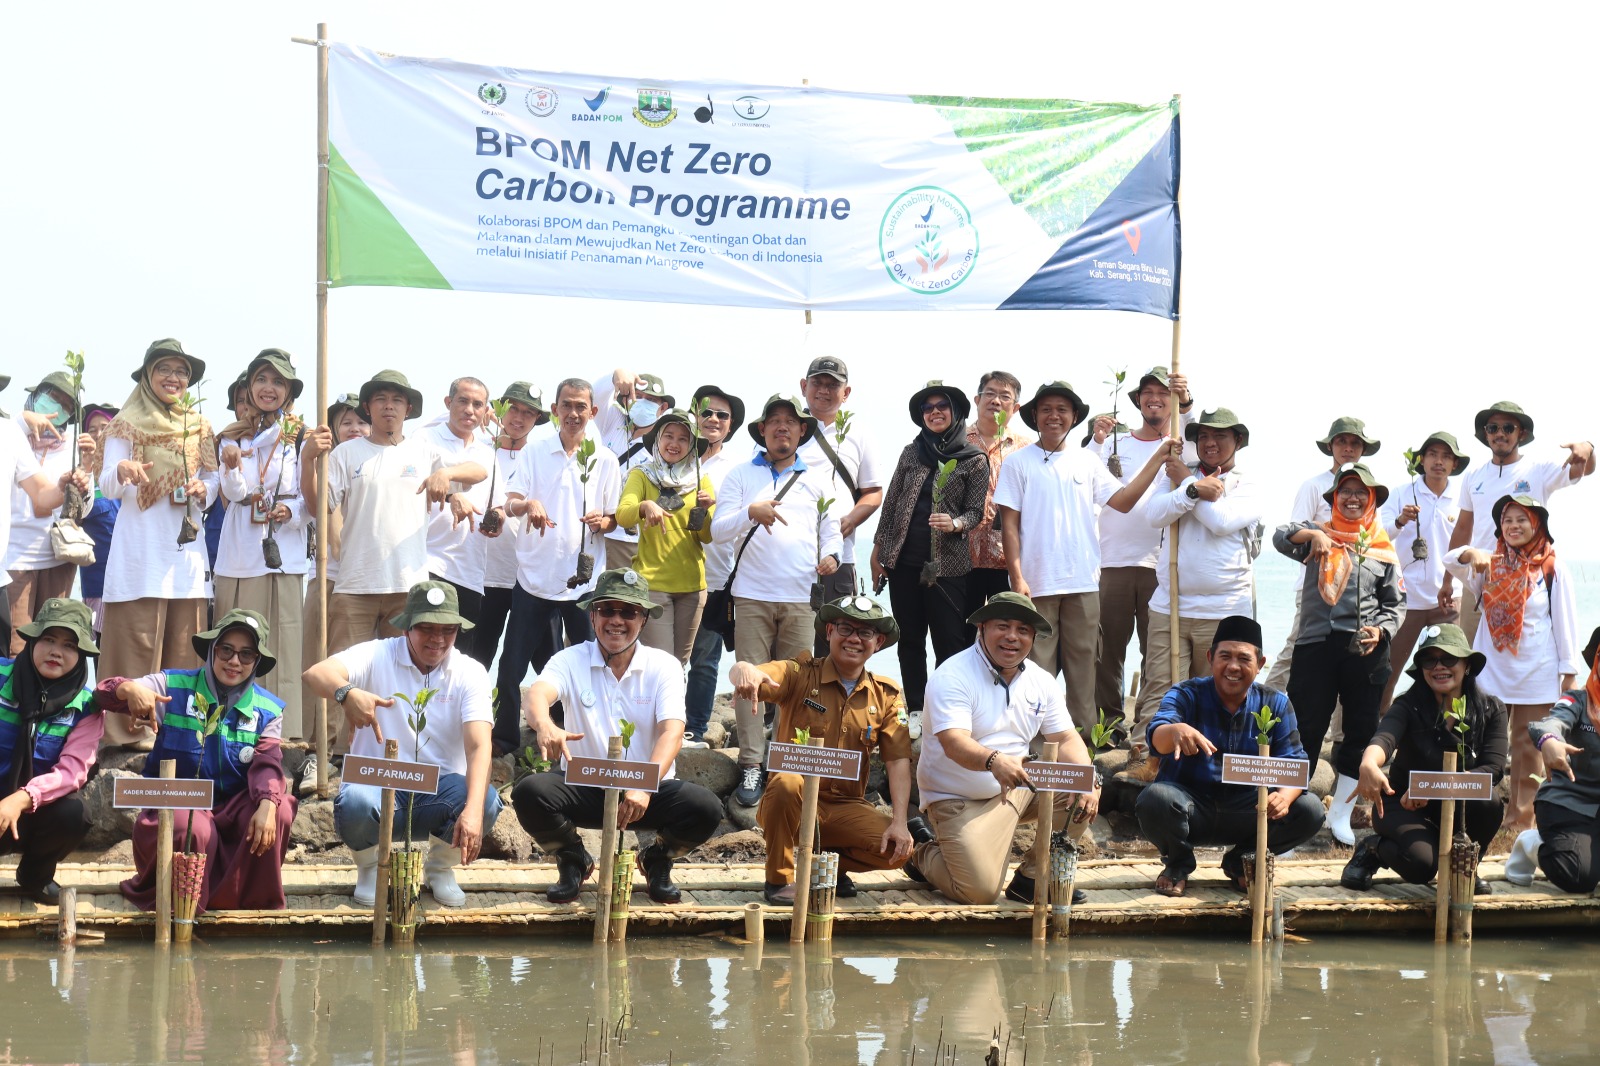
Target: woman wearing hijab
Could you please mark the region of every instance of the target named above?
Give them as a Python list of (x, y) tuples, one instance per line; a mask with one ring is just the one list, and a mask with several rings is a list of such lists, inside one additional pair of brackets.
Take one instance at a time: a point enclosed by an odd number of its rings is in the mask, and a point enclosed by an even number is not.
[(1405, 615), (1399, 560), (1377, 511), (1390, 495), (1363, 464), (1344, 464), (1324, 497), (1333, 507), (1329, 522), (1295, 522), (1278, 528), (1273, 541), (1281, 553), (1304, 565), (1300, 630), (1294, 648), (1287, 694), (1297, 714), (1303, 743), (1314, 773), (1336, 702), (1342, 705), (1344, 735), (1333, 755), (1338, 778), (1327, 818), (1334, 837), (1347, 845), (1355, 843), (1350, 817), (1355, 801), (1361, 760), (1377, 726), (1379, 709), (1391, 670), (1388, 646)]
[[(1452, 623), (1428, 626), (1408, 672), (1414, 683), (1390, 704), (1361, 759), (1357, 792), (1373, 804), (1373, 834), (1362, 839), (1342, 874), (1343, 886), (1365, 892), (1380, 868), (1390, 867), (1407, 883), (1428, 884), (1437, 874), (1441, 802), (1411, 798), (1409, 778), (1414, 771), (1441, 771), (1445, 752), (1458, 753), (1457, 771), (1488, 773), (1497, 785), (1508, 766), (1507, 710), (1501, 700), (1478, 687), (1486, 656), (1471, 649), (1462, 630)], [(1468, 835), (1484, 854), (1500, 827), (1505, 804), (1498, 798), (1460, 802), (1457, 809)], [(1481, 894), (1489, 891), (1480, 878), (1476, 891)], [(1463, 701), (1459, 715), (1456, 700)]]
[(55, 597), (43, 602), (33, 621), (15, 630), (26, 641), (17, 659), (0, 659), (0, 796), (0, 854), (17, 851), (22, 854), (14, 875), (24, 894), (39, 903), (54, 906), (59, 900), (59, 887), (53, 878), (58, 863), (80, 844), (89, 827), (79, 793), (95, 760), (104, 722), (87, 683), (87, 657), (100, 654), (92, 639), (92, 617), (85, 604)]
[(967, 441), (966, 421), (971, 403), (961, 390), (932, 380), (909, 399), (908, 411), (919, 434), (903, 449), (885, 493), (871, 561), (875, 589), (887, 582), (892, 611), (902, 630), (897, 650), (913, 738), (920, 733), (920, 717), (927, 680), (926, 641), (931, 632), (936, 665), (973, 644), (973, 631), (966, 623), (967, 577), (973, 565), (966, 534), (982, 522), (989, 485), (988, 459), (982, 449)]
[[(689, 413), (675, 409), (661, 416), (642, 438), (650, 458), (629, 472), (616, 512), (618, 526), (639, 529), (638, 547), (632, 566), (648, 583), (651, 600), (665, 609), (648, 619), (640, 637), (642, 644), (674, 654), (687, 668), (706, 599), (705, 546), (711, 542), (710, 508), (715, 504), (710, 479), (700, 474), (696, 460), (707, 450), (709, 443), (691, 433)], [(687, 528), (692, 508), (708, 509), (697, 532)]]
[[(103, 591), (105, 647), (100, 668), (104, 673), (135, 677), (194, 663), (191, 642), (205, 622), (208, 560), (199, 532), (200, 513), (217, 492), (217, 449), (208, 420), (184, 402), (185, 393), (204, 376), (205, 363), (185, 353), (177, 340), (167, 338), (150, 344), (141, 369), (132, 374), (137, 386), (105, 433), (100, 490), (122, 502), (115, 524)], [(106, 717), (106, 737), (113, 744), (149, 744), (148, 736), (137, 735), (124, 715), (112, 714)]]
[[(305, 576), (308, 569), (300, 482), (299, 449), (306, 427), (292, 415), (293, 403), (303, 389), (287, 352), (275, 348), (263, 350), (247, 367), (244, 378), (253, 417), (224, 428), (220, 446), (221, 494), (228, 501), (215, 568), (215, 613), (220, 616), (238, 607), (263, 615), (281, 653), (282, 677), (300, 677)], [(285, 685), (283, 735), (294, 740), (310, 735), (302, 720), (300, 685)]]
[(1511, 741), (1511, 798), (1506, 823), (1519, 832), (1534, 826), (1535, 775), (1544, 777), (1544, 766), (1528, 727), (1545, 717), (1562, 692), (1572, 688), (1578, 646), (1575, 591), (1571, 577), (1555, 553), (1546, 509), (1530, 496), (1504, 496), (1497, 501), (1492, 511), (1497, 541), (1494, 553), (1465, 546), (1445, 556), (1446, 569), (1463, 582), (1480, 604), (1480, 621), (1472, 644), (1486, 655), (1486, 665), (1478, 684), (1507, 703)]
[(1531, 883), (1535, 858), (1553, 885), (1567, 892), (1589, 894), (1600, 884), (1600, 629), (1594, 630), (1582, 657), (1590, 668), (1584, 685), (1564, 693), (1544, 719), (1534, 722), (1527, 730), (1550, 776), (1540, 786), (1533, 802), (1537, 827), (1520, 833), (1506, 863), (1506, 880), (1522, 885)]
[[(135, 679), (112, 676), (100, 681), (95, 693), (102, 708), (130, 715), (137, 727), (156, 730), (156, 742), (145, 763), (144, 777), (158, 777), (161, 760), (176, 760), (176, 777), (214, 781), (213, 810), (178, 812), (174, 818), (174, 851), (181, 851), (189, 840), (195, 852), (208, 856), (198, 909), (282, 909), (285, 905), (281, 867), (297, 805), (287, 791), (281, 760), (282, 700), (255, 682), (277, 664), (266, 644), (270, 630), (257, 612), (236, 609), (223, 616), (216, 627), (193, 637), (193, 647), (206, 664), (199, 670), (163, 670)], [(135, 822), (133, 841), (136, 875), (120, 884), (123, 896), (145, 911), (154, 907), (158, 819), (155, 810), (143, 810)]]

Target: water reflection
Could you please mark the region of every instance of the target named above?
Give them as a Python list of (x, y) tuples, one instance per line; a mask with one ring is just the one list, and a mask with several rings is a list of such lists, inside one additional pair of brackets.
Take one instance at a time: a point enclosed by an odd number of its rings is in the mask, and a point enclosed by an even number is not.
[(1349, 938), (1258, 949), (1230, 942), (1094, 938), (1047, 949), (997, 940), (842, 940), (792, 953), (787, 944), (757, 946), (717, 937), (688, 940), (643, 939), (605, 951), (578, 944), (522, 940), (460, 941), (381, 951), (345, 943), (268, 945), (222, 940), (168, 948), (111, 945), (59, 952), (21, 943), (0, 957), (0, 1061), (185, 1061), (295, 1063), (536, 1063), (552, 1066), (765, 1062), (811, 1064), (982, 1063), (993, 1043), (1003, 1064), (1073, 1063), (1556, 1062), (1588, 1057), (1588, 1021), (1600, 1000), (1600, 977), (1580, 942), (1481, 939), (1467, 948)]

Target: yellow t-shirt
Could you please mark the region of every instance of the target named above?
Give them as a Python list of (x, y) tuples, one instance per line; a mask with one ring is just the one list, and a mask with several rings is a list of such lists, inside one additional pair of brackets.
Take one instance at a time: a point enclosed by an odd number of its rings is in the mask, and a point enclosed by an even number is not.
[[(689, 531), (687, 525), (694, 500), (686, 497), (683, 507), (673, 512), (667, 512), (660, 527), (643, 523), (639, 515), (642, 502), (658, 500), (659, 488), (647, 478), (641, 469), (634, 469), (629, 474), (614, 515), (620, 527), (639, 527), (639, 541), (633, 568), (649, 583), (652, 591), (667, 593), (697, 592), (705, 588), (704, 544), (711, 543), (711, 512), (698, 533)], [(699, 490), (715, 499), (709, 478), (702, 477)]]

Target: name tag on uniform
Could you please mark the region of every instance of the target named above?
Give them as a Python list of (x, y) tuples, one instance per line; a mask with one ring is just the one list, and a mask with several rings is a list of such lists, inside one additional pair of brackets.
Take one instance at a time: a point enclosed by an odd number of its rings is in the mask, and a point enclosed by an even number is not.
[(827, 709), (824, 705), (817, 701), (808, 698), (803, 701), (806, 707), (818, 713), (827, 714)]

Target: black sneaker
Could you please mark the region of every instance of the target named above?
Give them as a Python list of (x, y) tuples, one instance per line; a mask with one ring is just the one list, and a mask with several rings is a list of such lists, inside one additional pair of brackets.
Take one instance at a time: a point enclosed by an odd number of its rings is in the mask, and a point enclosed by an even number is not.
[(906, 826), (909, 834), (915, 843), (932, 843), (936, 839), (934, 831), (924, 816), (918, 814), (907, 819)]
[(912, 880), (919, 883), (925, 884), (929, 883), (928, 879), (916, 865), (912, 861), (907, 861), (902, 868), (903, 873)]
[(731, 795), (734, 801), (743, 807), (755, 807), (759, 803), (764, 785), (764, 775), (761, 765), (740, 767), (740, 782)]
[(844, 870), (838, 870), (835, 893), (837, 898), (853, 898), (859, 895), (859, 890)]
[(1365, 891), (1370, 889), (1376, 874), (1381, 867), (1377, 849), (1377, 836), (1369, 835), (1360, 840), (1356, 845), (1353, 855), (1344, 868), (1341, 877), (1341, 886), (1356, 891)]

